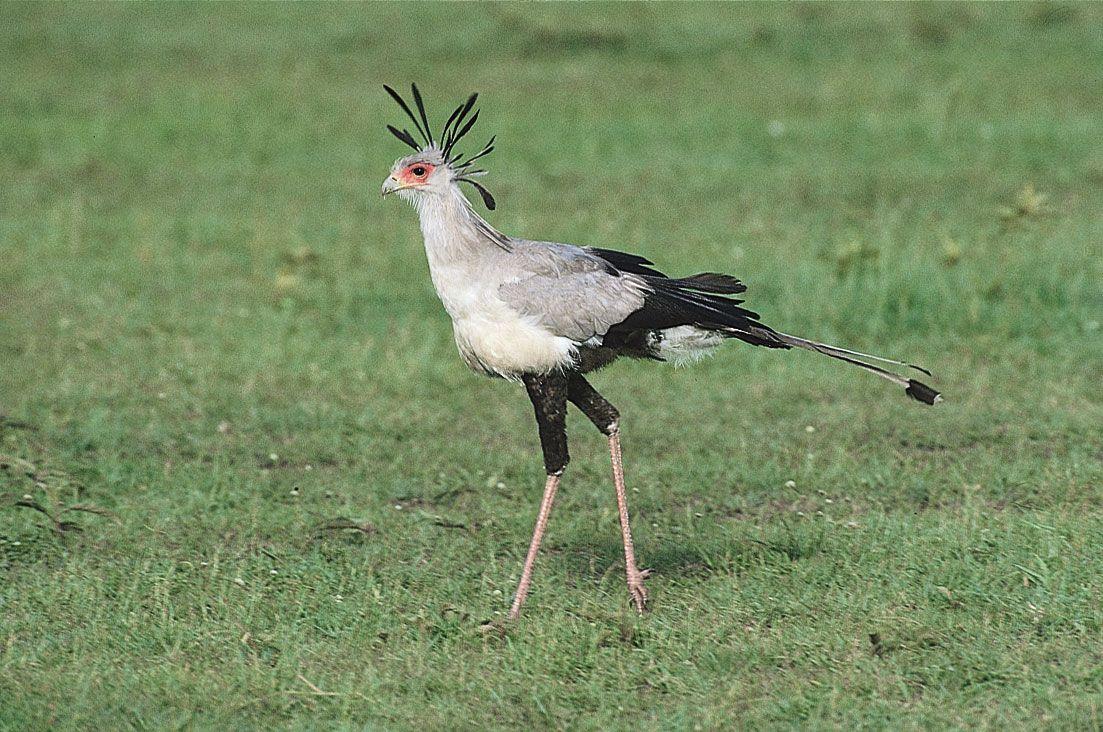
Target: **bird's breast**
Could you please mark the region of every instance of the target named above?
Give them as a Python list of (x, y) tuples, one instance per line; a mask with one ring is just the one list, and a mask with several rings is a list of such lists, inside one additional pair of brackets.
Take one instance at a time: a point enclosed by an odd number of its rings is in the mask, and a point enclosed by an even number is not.
[(441, 301), (452, 320), (456, 345), (464, 361), (475, 371), (493, 376), (517, 378), (526, 373), (543, 373), (572, 363), (576, 354), (576, 344), (571, 340), (554, 335), (533, 319), (520, 314), (499, 297), (500, 278), (476, 268), (438, 263), (431, 267), (432, 281)]
[(425, 245), (432, 281), (438, 296), (452, 320), (456, 344), (463, 359), (474, 370), (488, 375), (516, 379), (527, 373), (543, 373), (573, 363), (576, 356), (576, 344), (569, 339), (554, 335), (532, 318), (523, 316), (499, 297), (500, 286), (522, 274), (508, 252), (481, 237), (473, 235), (461, 228), (440, 226), (436, 221), (423, 219)]

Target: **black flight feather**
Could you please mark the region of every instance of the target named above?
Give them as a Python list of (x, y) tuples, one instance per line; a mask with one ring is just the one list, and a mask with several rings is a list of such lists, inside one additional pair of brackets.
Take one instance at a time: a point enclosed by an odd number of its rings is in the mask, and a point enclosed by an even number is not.
[(694, 291), (680, 280), (675, 280), (662, 276), (641, 275), (653, 291), (644, 297), (644, 305), (611, 330), (660, 330), (685, 325), (692, 325), (707, 330), (715, 330), (754, 344), (782, 348), (790, 347), (773, 336), (771, 329), (757, 322), (758, 314), (739, 306), (742, 301)]
[[(746, 291), (746, 285), (736, 278), (729, 275), (717, 273), (700, 273), (672, 281), (687, 289), (705, 293), (722, 294), (738, 294)], [(622, 272), (657, 278), (668, 279), (666, 275), (653, 268), (653, 262), (641, 256), (597, 247), (588, 247), (587, 250), (611, 264)]]
[(660, 278), (666, 277), (666, 275), (652, 267), (653, 262), (643, 257), (633, 254), (595, 247), (587, 247), (586, 249), (612, 265), (622, 272)]
[(738, 294), (746, 291), (746, 285), (736, 278), (729, 275), (716, 273), (701, 273), (675, 280), (687, 288), (700, 292), (720, 294)]

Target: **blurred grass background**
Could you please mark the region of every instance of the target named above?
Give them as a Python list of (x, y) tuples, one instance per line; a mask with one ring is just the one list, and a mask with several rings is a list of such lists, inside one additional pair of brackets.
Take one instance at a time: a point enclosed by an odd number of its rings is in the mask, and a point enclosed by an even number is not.
[[(0, 728), (411, 728), (1024, 727), (1100, 727), (1101, 629), (1103, 290), (1103, 10), (1099, 4), (501, 5), (93, 5), (3, 3), (0, 13)], [(672, 273), (727, 270), (749, 283), (749, 304), (776, 328), (929, 365), (948, 401), (929, 411), (865, 375), (812, 356), (735, 346), (691, 370), (622, 362), (595, 380), (622, 412), (639, 556), (651, 568), (654, 612), (638, 620), (626, 604), (605, 445), (581, 418), (571, 417), (573, 458), (524, 619), (505, 635), (479, 629), (507, 609), (536, 509), (543, 474), (529, 405), (518, 387), (471, 376), (455, 354), (448, 321), (430, 286), (413, 211), (377, 193), (401, 146), (382, 127), (402, 119), (379, 85), (419, 82), (436, 121), (473, 89), (483, 96), (476, 141), (499, 135), (487, 182), (501, 204), (488, 218), (507, 233), (638, 251)]]

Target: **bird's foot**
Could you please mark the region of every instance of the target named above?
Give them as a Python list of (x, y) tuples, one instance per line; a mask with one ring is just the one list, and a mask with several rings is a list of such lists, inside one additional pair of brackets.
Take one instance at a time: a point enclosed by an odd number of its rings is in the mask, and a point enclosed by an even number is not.
[(643, 581), (651, 575), (651, 569), (640, 570), (633, 568), (627, 572), (627, 583), (631, 599), (638, 613), (642, 615), (647, 607), (648, 595)]

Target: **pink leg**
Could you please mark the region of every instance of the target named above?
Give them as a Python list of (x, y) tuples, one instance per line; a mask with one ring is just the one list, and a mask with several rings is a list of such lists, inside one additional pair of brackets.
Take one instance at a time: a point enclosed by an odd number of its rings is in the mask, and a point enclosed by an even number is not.
[(637, 568), (630, 528), (623, 471), (623, 464), (618, 430), (614, 429), (609, 436), (609, 443), (624, 549), (628, 588), (633, 602), (638, 612), (642, 614), (647, 604), (647, 594), (642, 581), (650, 574), (650, 570), (641, 571)]
[(527, 556), (524, 565), (520, 581), (508, 616), (509, 620), (515, 620), (519, 615), (521, 607), (527, 596), (531, 583), (533, 568), (540, 544), (546, 529), (553, 503), (560, 479), (560, 475), (548, 475), (544, 493)]

